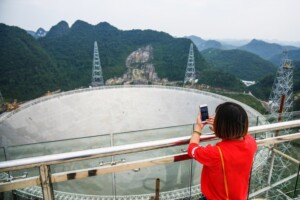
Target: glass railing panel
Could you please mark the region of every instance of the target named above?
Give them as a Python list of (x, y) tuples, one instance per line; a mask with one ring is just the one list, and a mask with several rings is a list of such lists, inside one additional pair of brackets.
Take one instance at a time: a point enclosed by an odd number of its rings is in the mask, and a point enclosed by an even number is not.
[[(257, 125), (262, 125), (275, 123), (294, 120), (300, 119), (300, 112), (298, 111), (296, 112), (289, 112), (280, 114), (276, 113), (267, 115), (259, 116), (257, 121)], [(292, 128), (294, 129), (289, 129), (278, 131), (271, 131), (254, 134), (254, 137), (257, 139), (262, 139), (270, 137), (274, 137), (276, 135), (283, 135), (295, 133), (300, 129), (296, 128)]]
[(250, 199), (262, 199), (279, 200), (295, 199), (299, 199), (298, 195), (294, 193), (295, 179), (294, 177), (293, 179), (289, 180), (284, 183), (272, 188), (267, 191), (260, 194)]
[(250, 186), (249, 190), (251, 194), (252, 193), (265, 187), (269, 184), (267, 182), (268, 178), (268, 173), (270, 166), (269, 167), (269, 162), (271, 155), (271, 153), (269, 149), (263, 146), (259, 146), (256, 153), (253, 164), (251, 173)]
[(294, 111), (293, 113), (292, 111), (292, 116), (293, 116), (292, 120), (296, 120), (300, 119), (300, 111)]
[[(71, 144), (67, 144), (69, 149), (70, 149), (69, 152), (92, 149), (108, 147), (112, 146), (111, 145), (111, 135), (103, 135), (101, 136), (93, 137), (77, 139), (69, 142)], [(111, 162), (111, 157), (107, 157), (105, 158), (93, 159), (82, 161), (71, 162), (52, 166), (52, 171), (55, 172), (69, 171), (88, 168), (99, 167), (101, 164), (101, 162), (106, 163)], [(62, 146), (65, 144), (61, 144)]]
[[(7, 147), (7, 156), (8, 160), (12, 160), (24, 158), (56, 154), (62, 153), (79, 151), (83, 150), (99, 148), (105, 147), (109, 147), (111, 143), (111, 135), (103, 135), (101, 136), (89, 137), (66, 140), (63, 140), (50, 142), (38, 143), (32, 144)], [(62, 168), (60, 165), (54, 165), (57, 167), (50, 169), (54, 172), (57, 172), (73, 170), (83, 168), (91, 167), (99, 164), (98, 161), (89, 162), (85, 161), (79, 163), (75, 162), (64, 164)]]
[[(137, 195), (146, 196), (149, 198), (155, 196), (156, 184), (156, 180), (159, 179), (160, 185), (159, 189), (160, 193), (161, 199), (176, 199), (180, 198), (189, 197), (190, 195), (189, 179), (190, 175), (190, 161), (176, 162), (178, 163), (167, 164), (144, 168), (138, 168), (130, 171), (119, 173), (115, 173), (116, 186), (115, 191), (116, 196), (132, 196)], [(126, 198), (129, 199), (129, 197)]]
[[(170, 191), (178, 191), (178, 196), (180, 191), (184, 195), (189, 191), (190, 183), (190, 160), (187, 161), (178, 162), (170, 164), (165, 164), (152, 167), (142, 168), (138, 168), (127, 172), (117, 173), (113, 176), (115, 176), (116, 187), (115, 192), (117, 196), (130, 195), (148, 195), (149, 197), (155, 193), (155, 182), (158, 177), (160, 180), (160, 191), (165, 193), (163, 195), (169, 195)], [(128, 133), (114, 134), (113, 139), (114, 146), (116, 146), (133, 143), (145, 142), (192, 135), (193, 125), (185, 125), (187, 126), (170, 127), (166, 128), (132, 132)], [(174, 154), (179, 154), (185, 152), (187, 145), (181, 145), (167, 148), (142, 152), (127, 154), (113, 157), (114, 161), (119, 162), (129, 162), (171, 155)], [(129, 186), (131, 189), (127, 190)]]
[(128, 132), (120, 133), (116, 133), (112, 136), (114, 136), (113, 140), (114, 144), (112, 145), (116, 146), (134, 143), (146, 142), (151, 141), (166, 139), (191, 135), (193, 128), (193, 124), (189, 124), (189, 125), (176, 126), (153, 129), (137, 131)]
[[(270, 124), (269, 120), (268, 122), (269, 115), (260, 115), (262, 116), (250, 117), (249, 120), (249, 127), (252, 127), (261, 125)], [(256, 139), (262, 139), (270, 137), (274, 135), (274, 133), (272, 132), (266, 132), (262, 133), (257, 133), (252, 136)]]
[[(162, 195), (186, 195), (186, 187), (192, 194), (195, 188), (199, 188), (199, 183), (201, 174), (202, 166), (194, 161), (189, 160), (185, 161), (145, 168), (130, 170), (130, 171), (92, 177), (80, 180), (71, 180), (54, 185), (55, 193), (56, 197), (63, 196), (69, 199), (75, 196), (82, 199), (86, 196), (98, 198), (99, 196), (145, 195), (144, 194), (153, 196), (155, 188), (155, 179), (160, 178)], [(55, 153), (69, 152), (94, 148), (106, 147), (111, 145), (116, 146), (135, 143), (158, 140), (191, 135), (193, 128), (192, 124), (186, 126), (172, 127), (161, 129), (157, 129), (116, 134), (111, 137), (110, 135), (93, 137), (70, 140), (20, 146), (16, 147), (8, 147), (8, 156), (9, 160), (18, 159), (25, 157), (29, 157), (41, 155), (47, 155)], [(118, 162), (123, 163), (180, 153), (184, 152), (188, 145), (186, 145), (167, 148), (143, 152), (103, 158), (51, 166), (52, 173), (55, 173), (96, 167)], [(268, 185), (267, 180), (267, 173), (270, 169), (270, 151), (266, 148), (261, 147), (263, 153), (258, 157), (263, 157), (261, 161), (264, 166), (252, 172), (252, 177), (257, 176), (262, 177), (262, 180), (251, 180), (251, 187), (259, 185), (260, 187), (251, 188), (252, 192)], [(288, 143), (285, 153), (299, 160), (300, 158), (299, 149), (299, 140)], [(284, 167), (280, 171), (281, 175), (285, 177), (291, 172), (295, 172), (293, 163), (283, 162), (279, 161), (274, 164), (283, 163)], [(30, 170), (24, 170), (11, 173), (12, 177), (24, 176), (26, 171), (28, 176), (38, 175), (38, 169), (31, 173)], [(285, 195), (289, 195), (290, 190), (283, 190), (284, 186), (280, 185), (276, 190), (278, 195), (283, 195), (278, 192), (279, 188)], [(287, 183), (291, 187), (296, 185), (296, 178), (292, 178)], [(133, 183), (133, 189), (140, 192), (136, 194), (127, 189), (129, 184)], [(299, 132), (299, 128), (294, 129), (289, 129), (289, 134)], [(34, 195), (38, 194), (37, 189), (32, 188)], [(4, 157), (4, 150), (0, 150), (0, 156)], [(211, 131), (206, 127), (204, 134)], [(202, 142), (201, 145), (205, 146), (208, 142)], [(170, 183), (171, 173), (174, 180)], [(218, 141), (211, 141), (212, 145)], [(175, 191), (170, 193), (170, 188)], [(271, 182), (275, 182), (275, 177)], [(292, 116), (296, 118), (297, 114)], [(129, 182), (123, 181), (128, 179)], [(300, 187), (298, 182), (297, 188)], [(262, 197), (266, 196), (265, 192)]]
[[(63, 182), (58, 183), (54, 183), (53, 185), (57, 199), (61, 199), (62, 197), (71, 199), (76, 198), (83, 199), (89, 195), (96, 198), (99, 196), (113, 196), (113, 183), (112, 174), (108, 174), (106, 175), (96, 176), (92, 176), (87, 178), (75, 180), (70, 176), (70, 180)], [(106, 157), (102, 158), (89, 159), (82, 161), (70, 162), (51, 166), (52, 173), (70, 172), (73, 173), (73, 177), (75, 178), (75, 173), (83, 169), (91, 169), (98, 168), (105, 165), (110, 165), (112, 161), (112, 157)], [(105, 135), (101, 136), (93, 137), (77, 139), (72, 141), (68, 141), (68, 144), (63, 143), (58, 146), (70, 145), (68, 147), (69, 151), (77, 151), (82, 150), (99, 148), (106, 147), (110, 147), (111, 143), (111, 135)]]
[(248, 117), (249, 123), (249, 127), (254, 126), (258, 126), (260, 122), (258, 121), (260, 120), (259, 116), (255, 116), (257, 117)]
[(90, 196), (96, 199), (105, 196), (113, 197), (114, 195), (113, 191), (114, 185), (113, 178), (113, 174), (107, 174), (105, 175), (95, 176), (82, 179), (74, 180), (69, 180), (65, 182), (57, 183), (53, 183), (54, 193), (57, 198), (54, 199), (62, 199), (62, 197), (66, 198), (67, 199), (84, 199), (88, 196)]
[(5, 151), (4, 147), (0, 147), (0, 162), (5, 161), (6, 160)]
[(296, 179), (299, 165), (288, 158), (288, 157), (296, 159), (299, 155), (299, 147), (297, 147), (291, 143), (287, 142), (280, 145), (275, 145), (274, 148), (287, 156), (283, 156), (275, 152), (274, 155), (269, 148), (265, 147), (259, 147), (257, 152), (252, 170), (250, 186), (250, 194), (263, 189), (267, 187), (271, 184), (276, 186), (268, 191), (255, 196), (256, 198), (277, 199), (287, 199), (287, 195), (290, 199), (294, 196), (292, 194), (295, 189), (296, 185)]
[[(294, 158), (299, 161), (300, 161), (300, 140), (294, 140), (296, 141), (292, 141), (291, 144), (293, 148), (292, 154), (293, 158)], [(296, 178), (296, 183), (294, 193), (294, 198), (299, 199), (300, 199), (300, 173), (299, 175), (300, 171), (300, 162), (298, 165), (298, 174)], [(300, 132), (299, 129), (298, 132)]]
[(29, 144), (14, 146), (7, 147), (7, 149), (9, 160), (29, 157), (33, 157), (47, 155), (56, 154), (60, 153), (71, 152), (83, 150), (90, 149), (105, 147), (109, 147), (110, 145), (110, 135), (99, 135), (101, 136), (96, 136), (79, 138), (63, 140), (46, 142)]
[(296, 182), (297, 180), (296, 184), (293, 197), (297, 199), (297, 198), (300, 199), (300, 165), (299, 163), (298, 170), (298, 177), (297, 175)]
[(10, 192), (4, 192), (0, 193), (0, 199), (3, 200), (9, 200), (14, 199), (14, 195), (12, 191), (8, 191)]
[[(117, 146), (136, 143), (146, 142), (172, 138), (186, 136), (190, 136), (193, 130), (193, 125), (184, 125), (186, 126), (171, 127), (159, 129), (156, 129), (140, 131), (131, 132), (114, 134), (113, 137), (113, 146)], [(163, 156), (173, 154), (183, 153), (186, 149), (186, 145), (181, 146), (177, 146), (155, 150), (130, 154), (126, 154), (126, 158), (124, 155), (119, 156), (115, 156), (115, 160), (120, 160), (125, 158), (127, 162), (128, 162), (140, 159), (150, 158)]]
[[(40, 185), (35, 186), (29, 185), (33, 183), (32, 182), (29, 182), (21, 184), (26, 187), (18, 189), (16, 189), (11, 191), (5, 192), (0, 193), (0, 199), (6, 200), (17, 199), (23, 200), (24, 199), (42, 199), (43, 197), (42, 191)], [(27, 178), (28, 178), (27, 174), (22, 173), (25, 171), (21, 170), (20, 171), (8, 172), (0, 172), (0, 183), (4, 184), (13, 181), (19, 182)], [(39, 178), (39, 176), (31, 177), (36, 179), (36, 183)]]
[(286, 112), (279, 114), (281, 113), (276, 113), (260, 116), (259, 117), (259, 123), (264, 124), (271, 123), (275, 123), (279, 122), (295, 120), (300, 119), (300, 112), (298, 111), (294, 111), (296, 112)]
[[(102, 136), (80, 138), (69, 140), (65, 140), (25, 145), (15, 146), (7, 148), (8, 158), (10, 160), (55, 154), (69, 152), (106, 147), (110, 147), (111, 143), (111, 135), (104, 135)], [(112, 195), (112, 174), (77, 180), (72, 180), (53, 184), (53, 189), (54, 187), (56, 197), (66, 196), (75, 197), (76, 195), (82, 197), (88, 195)], [(111, 157), (108, 157), (100, 159), (93, 159), (60, 164), (51, 166), (51, 174), (69, 171), (76, 171), (82, 169), (100, 167), (102, 162), (107, 163), (111, 163)], [(14, 177), (27, 175), (27, 177), (31, 177), (40, 175), (38, 169), (28, 169), (11, 172)], [(34, 186), (19, 195), (25, 195), (28, 191), (32, 191), (34, 193), (33, 198), (41, 191), (40, 187)]]

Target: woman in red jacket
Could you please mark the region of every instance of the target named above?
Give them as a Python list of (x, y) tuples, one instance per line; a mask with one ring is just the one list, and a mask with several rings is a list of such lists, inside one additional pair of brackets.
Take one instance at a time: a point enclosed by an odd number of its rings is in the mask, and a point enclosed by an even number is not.
[[(238, 104), (230, 102), (220, 104), (216, 109), (216, 113), (215, 117), (211, 117), (203, 124), (201, 120), (201, 114), (198, 115), (194, 131), (192, 135), (188, 149), (188, 154), (203, 165), (201, 180), (201, 190), (207, 200), (223, 200), (227, 199), (234, 200), (243, 200), (247, 199), (250, 173), (254, 157), (257, 147), (255, 140), (248, 134), (248, 117), (246, 111)], [(204, 124), (210, 124), (216, 136), (222, 140), (215, 145), (208, 145), (204, 147), (199, 146), (200, 138)]]

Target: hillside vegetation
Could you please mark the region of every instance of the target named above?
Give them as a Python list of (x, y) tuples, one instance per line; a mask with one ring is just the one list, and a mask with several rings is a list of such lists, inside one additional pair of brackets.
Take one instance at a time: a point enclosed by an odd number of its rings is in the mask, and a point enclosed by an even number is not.
[[(299, 61), (300, 61), (300, 50), (291, 50), (287, 52), (288, 54), (288, 58), (291, 59), (296, 62)], [(280, 66), (281, 63), (283, 58), (283, 53), (281, 53), (273, 56), (269, 59), (274, 65), (279, 66)]]
[(212, 49), (208, 49), (201, 52), (204, 57), (207, 61), (207, 62), (211, 64), (213, 68), (232, 74), (239, 78), (243, 80), (258, 80), (264, 77), (269, 74), (276, 73), (276, 67), (270, 62), (265, 60), (254, 54), (245, 51), (239, 50), (226, 50)]
[(53, 90), (59, 86), (59, 80), (55, 77), (60, 73), (52, 73), (58, 70), (56, 62), (34, 38), (26, 33), (25, 31), (16, 27), (10, 27), (0, 23), (0, 75), (0, 89), (4, 97), (8, 98), (27, 99), (38, 96), (49, 90)]
[[(91, 81), (94, 41), (98, 42), (99, 53), (103, 71), (104, 81), (115, 76), (120, 76), (126, 71), (125, 60), (132, 51), (149, 44), (153, 45), (154, 63), (159, 77), (171, 80), (183, 81), (184, 77), (191, 40), (184, 38), (174, 38), (166, 33), (148, 30), (143, 31), (141, 30), (121, 31), (107, 23), (101, 23), (94, 26), (82, 21), (76, 21), (70, 28), (67, 23), (62, 21), (55, 26), (51, 28), (46, 37), (35, 39), (20, 28), (8, 26), (4, 24), (0, 24), (0, 70), (1, 74), (0, 81), (0, 89), (3, 96), (9, 99), (14, 98), (21, 100), (29, 100), (40, 96), (44, 94), (49, 90), (51, 91), (60, 89), (64, 91), (82, 87), (88, 87)], [(208, 65), (199, 52), (195, 51), (196, 70), (200, 71), (208, 68)]]
[[(89, 87), (91, 80), (94, 45), (94, 41), (97, 41), (103, 74), (104, 81), (114, 77), (120, 77), (127, 71), (125, 62), (127, 57), (134, 51), (150, 44), (153, 48), (153, 63), (159, 78), (166, 78), (170, 81), (183, 81), (187, 64), (189, 49), (192, 40), (185, 38), (175, 38), (166, 33), (149, 30), (135, 30), (123, 31), (116, 28), (105, 22), (94, 25), (78, 20), (70, 28), (66, 21), (61, 21), (50, 29), (46, 36), (35, 39), (23, 30), (17, 27), (12, 27), (1, 23), (0, 30), (0, 50), (5, 53), (1, 54), (0, 65), (1, 76), (0, 81), (0, 90), (5, 98), (11, 99), (15, 98), (22, 101), (32, 99), (43, 95), (48, 91), (60, 90), (65, 91), (83, 87)], [(198, 51), (194, 48), (195, 65), (196, 71), (200, 84), (205, 84), (228, 90), (243, 91), (245, 88), (238, 78), (231, 74), (225, 71), (221, 73), (213, 69), (206, 61)]]
[(268, 60), (270, 59), (275, 55), (282, 54), (283, 51), (288, 50), (288, 51), (293, 50), (299, 50), (299, 48), (291, 46), (284, 46), (274, 43), (270, 43), (259, 40), (254, 39), (247, 44), (243, 46), (239, 47), (239, 49), (247, 51), (255, 54), (259, 56), (264, 59)]

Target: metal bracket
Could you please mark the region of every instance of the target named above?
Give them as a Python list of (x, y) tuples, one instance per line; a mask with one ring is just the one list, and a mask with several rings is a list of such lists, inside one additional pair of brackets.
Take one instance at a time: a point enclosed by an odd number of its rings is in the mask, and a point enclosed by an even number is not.
[(108, 162), (100, 161), (99, 164), (100, 166), (104, 166), (111, 165), (111, 166), (116, 165), (119, 163), (125, 163), (126, 161), (126, 159), (124, 158), (120, 158), (122, 159), (118, 161)]

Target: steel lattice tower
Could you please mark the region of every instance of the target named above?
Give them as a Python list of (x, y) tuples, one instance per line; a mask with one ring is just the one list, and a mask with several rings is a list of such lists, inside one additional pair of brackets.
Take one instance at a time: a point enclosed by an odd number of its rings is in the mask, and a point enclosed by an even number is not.
[(91, 82), (92, 87), (95, 87), (104, 85), (104, 81), (103, 80), (101, 64), (98, 49), (97, 43), (95, 40), (94, 45), (94, 51), (93, 62), (92, 79), (92, 84)]
[[(281, 65), (278, 69), (277, 73), (270, 96), (269, 100), (270, 108), (270, 113), (273, 114), (278, 114), (280, 107), (281, 99), (284, 98), (284, 102), (283, 113), (288, 113), (293, 111), (293, 70), (294, 68), (291, 59), (288, 59), (287, 52), (284, 52), (284, 57)], [(290, 118), (286, 119), (287, 120)]]
[[(269, 148), (259, 148), (256, 154), (257, 154), (259, 162), (254, 164), (254, 171), (251, 181), (252, 190), (259, 190), (261, 186), (267, 187), (268, 186), (272, 187), (264, 193), (265, 198), (268, 199), (281, 200), (280, 195), (276, 195), (278, 192), (275, 186), (272, 185), (280, 184), (282, 188), (286, 189), (290, 187), (288, 181), (281, 183), (280, 182), (283, 178), (290, 177), (294, 172), (290, 167), (292, 162), (274, 153), (273, 148), (284, 154), (290, 154), (291, 146), (289, 142), (279, 144), (275, 144)], [(281, 64), (278, 69), (274, 81), (271, 93), (270, 92), (269, 103), (270, 115), (262, 118), (266, 120), (266, 123), (272, 123), (282, 121), (287, 121), (292, 118), (293, 104), (293, 69), (292, 60), (288, 59), (286, 51), (284, 54)], [(291, 133), (291, 130), (284, 130), (282, 131), (268, 132), (258, 135), (255, 139), (262, 139)]]
[(185, 74), (184, 83), (184, 84), (188, 82), (194, 83), (196, 77), (195, 72), (195, 62), (194, 57), (193, 44), (191, 43), (189, 52), (187, 66)]
[[(275, 122), (286, 121), (292, 119), (293, 103), (293, 70), (294, 68), (291, 59), (288, 59), (287, 53), (285, 50), (281, 65), (277, 71), (276, 77), (274, 81), (271, 93), (269, 99), (269, 106), (271, 115), (270, 119), (271, 121), (275, 120)], [(273, 150), (269, 161), (270, 167), (268, 171), (268, 184), (270, 185), (272, 181), (279, 182), (282, 178), (283, 174), (291, 174), (289, 167), (290, 165), (289, 161), (285, 160), (281, 157), (275, 156)], [(291, 147), (291, 143), (283, 143), (279, 145), (274, 145), (274, 147), (284, 153), (287, 153)], [(289, 134), (290, 130), (285, 130), (280, 132), (280, 135)], [(278, 130), (275, 135), (279, 134)], [(266, 194), (268, 198), (268, 191)]]

